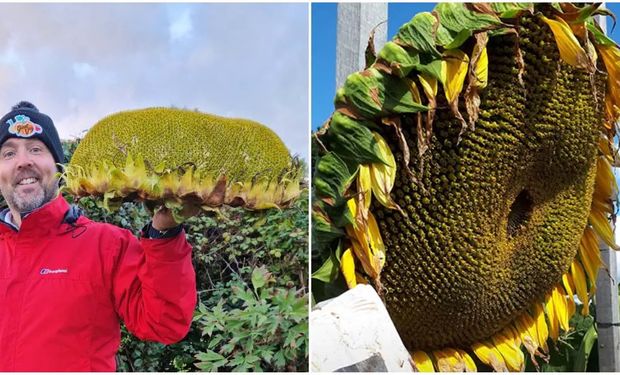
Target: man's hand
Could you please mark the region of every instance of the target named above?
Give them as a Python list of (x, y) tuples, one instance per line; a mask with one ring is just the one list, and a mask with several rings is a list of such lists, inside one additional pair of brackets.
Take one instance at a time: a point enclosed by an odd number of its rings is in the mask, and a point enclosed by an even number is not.
[[(160, 231), (164, 231), (178, 226), (180, 223), (175, 220), (173, 215), (171, 209), (162, 206), (155, 213), (153, 217), (152, 223), (152, 227), (156, 230)], [(200, 206), (187, 205), (181, 210), (180, 215), (185, 219), (199, 214), (201, 210)]]

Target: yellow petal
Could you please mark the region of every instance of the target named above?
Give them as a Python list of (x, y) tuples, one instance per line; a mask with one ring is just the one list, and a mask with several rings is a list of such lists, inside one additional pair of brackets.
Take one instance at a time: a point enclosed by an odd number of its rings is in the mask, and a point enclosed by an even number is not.
[(523, 344), (533, 358), (537, 351), (540, 345), (538, 339), (538, 334), (536, 325), (536, 321), (526, 312), (524, 312), (516, 319), (515, 323), (516, 329), (521, 338)]
[(421, 97), (418, 89), (416, 83), (412, 80), (408, 78), (404, 78), (405, 82), (408, 86), (409, 87), (412, 98), (416, 103), (421, 103)]
[(484, 47), (477, 62), (475, 69), (475, 73), (476, 81), (475, 85), (481, 89), (486, 87), (488, 83), (488, 60), (487, 49), (488, 48)]
[[(362, 265), (365, 272), (374, 279), (377, 278), (385, 261), (385, 247), (383, 243), (377, 223), (372, 213), (368, 212), (368, 221), (365, 226), (355, 224), (346, 226), (345, 229), (350, 240), (351, 240), (353, 252)], [(357, 203), (355, 198), (351, 198), (347, 202), (350, 213), (354, 216), (357, 211)], [(370, 228), (370, 220), (372, 220), (372, 232)]]
[(435, 362), (439, 371), (442, 372), (465, 372), (465, 363), (460, 354), (455, 349), (447, 348), (442, 350), (433, 351), (433, 355), (436, 360)]
[(549, 336), (555, 341), (557, 341), (559, 334), (559, 324), (558, 319), (554, 305), (554, 300), (552, 297), (553, 293), (549, 293), (546, 297), (545, 302), (545, 311), (549, 322), (548, 324), (549, 332)]
[(509, 371), (518, 372), (523, 370), (525, 363), (525, 359), (521, 350), (517, 343), (512, 331), (508, 328), (501, 331), (492, 336), (493, 342), (496, 348), (501, 354)]
[(597, 192), (602, 198), (607, 199), (612, 199), (617, 193), (617, 189), (616, 180), (610, 163), (606, 157), (602, 156), (597, 158), (597, 168), (595, 180), (595, 188)]
[(367, 165), (359, 165), (359, 172), (358, 176), (357, 183), (358, 192), (362, 194), (364, 198), (363, 200), (364, 204), (363, 206), (366, 211), (369, 209), (371, 201), (371, 186), (370, 167)]
[(465, 372), (477, 372), (477, 368), (474, 361), (473, 360), (469, 354), (463, 350), (457, 349), (456, 348), (457, 351), (461, 356), (465, 364)]
[(493, 368), (496, 372), (508, 371), (507, 367), (502, 355), (491, 343), (487, 342), (480, 342), (472, 345), (472, 349), (478, 358), (485, 364)]
[(591, 210), (588, 220), (597, 234), (607, 245), (616, 250), (620, 249), (615, 243), (613, 231), (610, 223), (606, 213), (595, 210)]
[(594, 296), (596, 289), (596, 281), (599, 269), (602, 264), (599, 248), (598, 241), (594, 232), (591, 228), (586, 228), (582, 236), (579, 247), (579, 256), (585, 271), (591, 283), (589, 296)]
[(568, 314), (568, 319), (573, 316), (576, 310), (576, 305), (575, 305), (573, 289), (570, 284), (573, 284), (571, 275), (568, 273), (562, 274), (562, 281), (564, 288), (566, 292), (566, 299), (567, 305), (566, 303)]
[(423, 90), (425, 94), (428, 98), (435, 98), (437, 94), (438, 90), (438, 83), (437, 79), (429, 75), (425, 74), (419, 74), (418, 78), (422, 86)]
[(536, 328), (538, 337), (538, 341), (539, 345), (543, 350), (544, 352), (548, 352), (547, 341), (549, 334), (548, 327), (545, 318), (545, 314), (542, 305), (538, 303), (535, 303), (534, 306), (533, 316), (536, 322)]
[(608, 74), (607, 91), (606, 101), (608, 103), (609, 110), (611, 110), (613, 115), (613, 119), (617, 121), (618, 112), (612, 108), (615, 106), (620, 108), (620, 49), (616, 46), (611, 45), (607, 46), (599, 45), (597, 47), (604, 63)]
[(378, 225), (375, 218), (373, 214), (369, 212), (368, 221), (367, 233), (370, 244), (370, 247), (373, 254), (373, 264), (378, 274), (382, 268), (385, 263), (385, 254), (386, 250), (380, 232)]
[(419, 372), (435, 372), (431, 358), (423, 351), (417, 351), (413, 353), (412, 358), (414, 364), (416, 368)]
[(446, 80), (444, 84), (444, 92), (449, 104), (457, 101), (459, 95), (462, 90), (469, 63), (469, 57), (463, 52), (457, 49), (444, 51), (443, 60), (446, 64)]
[(569, 331), (569, 319), (568, 308), (566, 298), (564, 292), (558, 284), (552, 290), (553, 306), (555, 310), (555, 315), (558, 321), (560, 327), (565, 331)]
[(577, 260), (574, 260), (571, 265), (570, 270), (573, 281), (575, 285), (576, 291), (579, 298), (583, 305), (581, 313), (585, 316), (589, 314), (589, 301), (587, 289), (587, 281), (583, 269)]
[(544, 16), (541, 16), (542, 20), (550, 27), (554, 35), (558, 48), (561, 57), (566, 63), (575, 67), (588, 68), (589, 62), (587, 55), (584, 49), (580, 46), (579, 42), (566, 22), (559, 17), (554, 20), (549, 19)]
[(380, 157), (388, 164), (378, 163), (373, 163), (370, 168), (371, 184), (373, 194), (382, 205), (389, 208), (395, 208), (397, 207), (390, 197), (390, 193), (393, 187), (396, 176), (396, 165), (394, 157), (386, 141), (378, 133), (374, 132), (373, 133), (378, 146)]
[(348, 287), (351, 289), (355, 287), (357, 283), (357, 279), (356, 277), (354, 260), (351, 248), (347, 248), (342, 255), (340, 262), (341, 271), (344, 277)]

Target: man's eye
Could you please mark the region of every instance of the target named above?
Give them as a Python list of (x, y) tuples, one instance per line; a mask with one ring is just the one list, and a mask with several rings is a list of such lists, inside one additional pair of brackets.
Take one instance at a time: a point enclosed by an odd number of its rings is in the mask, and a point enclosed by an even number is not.
[(14, 156), (15, 152), (11, 151), (6, 151), (2, 153), (2, 157), (5, 159), (8, 159)]
[(37, 153), (41, 151), (41, 148), (39, 147), (34, 147), (30, 150), (33, 152)]

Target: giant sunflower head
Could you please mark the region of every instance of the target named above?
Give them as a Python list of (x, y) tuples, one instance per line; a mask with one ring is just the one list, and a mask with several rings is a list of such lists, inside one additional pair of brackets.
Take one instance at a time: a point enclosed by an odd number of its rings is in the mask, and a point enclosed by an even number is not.
[(587, 315), (601, 261), (598, 248), (599, 239), (616, 249), (608, 219), (613, 212), (612, 198), (617, 192), (611, 168), (615, 124), (620, 116), (620, 49), (597, 26), (592, 15), (605, 12), (592, 5), (579, 7), (568, 4), (449, 4), (439, 4), (433, 12), (417, 14), (388, 42), (364, 71), (350, 75), (335, 97), (336, 111), (315, 137), (313, 228), (315, 250), (329, 258), (318, 273), (325, 282), (334, 279), (325, 271), (337, 264), (349, 288), (359, 283), (371, 283), (382, 298), (399, 333), (419, 370), (475, 370), (474, 358), (496, 370), (522, 371), (525, 361), (520, 347), (526, 347), (534, 363), (548, 352), (547, 340), (557, 341), (561, 331), (569, 331), (569, 319), (576, 311), (574, 295), (585, 305), (580, 313)]

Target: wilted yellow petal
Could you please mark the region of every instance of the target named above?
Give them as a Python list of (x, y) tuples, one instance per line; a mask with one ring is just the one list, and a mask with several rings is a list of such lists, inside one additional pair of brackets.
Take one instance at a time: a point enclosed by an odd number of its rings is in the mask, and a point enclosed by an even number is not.
[(463, 88), (464, 81), (466, 76), (469, 63), (469, 57), (463, 52), (457, 49), (444, 51), (443, 60), (446, 64), (446, 79), (444, 85), (445, 96), (449, 103), (453, 103), (457, 100), (459, 95)]
[(487, 342), (480, 342), (472, 345), (472, 349), (478, 358), (485, 364), (491, 367), (498, 372), (503, 372), (508, 371), (502, 355), (491, 343)]
[(423, 351), (417, 351), (412, 354), (412, 359), (416, 368), (420, 372), (435, 372), (431, 358)]
[(419, 74), (418, 78), (422, 86), (423, 90), (425, 94), (428, 98), (435, 98), (437, 94), (438, 90), (438, 83), (437, 79), (429, 75), (425, 74)]
[(352, 226), (348, 226), (345, 228), (350, 239), (353, 253), (362, 266), (364, 272), (374, 279), (378, 276), (373, 265), (373, 257), (364, 234), (358, 231), (352, 230)]
[(501, 331), (495, 334), (492, 339), (496, 349), (500, 352), (509, 371), (518, 372), (523, 370), (525, 362), (525, 359), (521, 350), (517, 344), (516, 339), (513, 335), (513, 333), (509, 328)]
[[(385, 261), (385, 249), (376, 220), (370, 211), (368, 214), (368, 221), (365, 226), (357, 225), (347, 225), (345, 228), (348, 236), (352, 243), (352, 248), (353, 252), (362, 265), (366, 273), (370, 276), (374, 278), (378, 276)], [(354, 216), (358, 209), (356, 198), (352, 198), (347, 201), (348, 208), (351, 214)]]
[(544, 352), (548, 352), (547, 342), (548, 336), (549, 338), (548, 327), (545, 318), (545, 314), (541, 304), (535, 303), (533, 307), (534, 309), (533, 313), (535, 314), (533, 316), (536, 321), (536, 328), (538, 336), (538, 341), (539, 345), (543, 350)]
[(363, 164), (359, 166), (359, 172), (357, 180), (357, 187), (359, 193), (363, 194), (364, 210), (368, 211), (371, 201), (371, 186), (370, 167)]
[(550, 27), (554, 35), (558, 48), (561, 57), (566, 63), (575, 67), (588, 68), (589, 64), (589, 60), (585, 51), (580, 45), (579, 42), (566, 22), (559, 17), (554, 20), (549, 19), (545, 16), (541, 16), (542, 20)]
[(377, 132), (372, 132), (377, 142), (380, 157), (387, 163), (387, 165), (382, 163), (373, 163), (370, 168), (371, 186), (373, 194), (382, 205), (389, 208), (395, 208), (397, 207), (390, 197), (390, 193), (393, 187), (396, 175), (396, 164), (393, 154), (386, 141)]
[(571, 265), (570, 270), (571, 274), (576, 290), (578, 296), (583, 305), (581, 313), (582, 315), (587, 316), (589, 313), (589, 301), (587, 289), (587, 282), (584, 271), (578, 261), (574, 260)]
[(373, 254), (373, 258), (376, 271), (379, 274), (385, 262), (385, 246), (382, 239), (378, 225), (375, 218), (373, 214), (369, 212), (367, 232), (368, 230), (368, 238), (370, 243), (370, 247)]
[(351, 289), (357, 285), (357, 280), (355, 270), (354, 258), (352, 252), (349, 247), (342, 255), (340, 262), (341, 271), (344, 277), (348, 287)]
[(566, 297), (568, 314), (568, 318), (572, 317), (576, 310), (576, 307), (574, 299), (574, 293), (573, 291), (574, 287), (571, 275), (568, 272), (562, 275), (562, 283), (566, 292)]
[(433, 355), (435, 358), (437, 367), (440, 372), (465, 372), (465, 363), (460, 354), (454, 349), (447, 348), (442, 350), (433, 351)]
[(475, 70), (475, 74), (476, 80), (475, 85), (481, 89), (486, 87), (488, 83), (488, 60), (487, 49), (488, 48), (484, 47), (476, 64)]
[(469, 354), (463, 350), (457, 349), (456, 348), (457, 351), (461, 356), (465, 364), (465, 372), (477, 372), (477, 368), (474, 361), (473, 360)]

